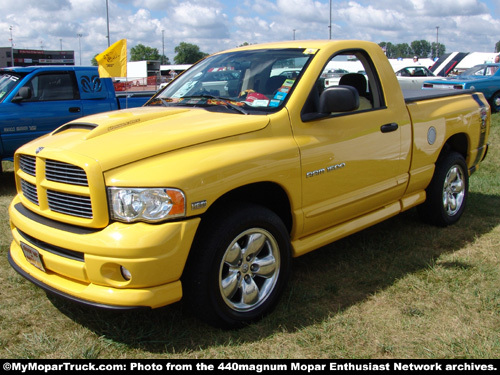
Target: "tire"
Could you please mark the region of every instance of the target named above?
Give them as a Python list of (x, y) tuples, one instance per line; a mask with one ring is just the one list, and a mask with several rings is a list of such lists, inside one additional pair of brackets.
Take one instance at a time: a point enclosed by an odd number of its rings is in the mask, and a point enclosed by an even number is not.
[(494, 95), (490, 98), (489, 103), (491, 108), (491, 112), (496, 113), (500, 111), (500, 91), (493, 94)]
[(240, 328), (258, 320), (273, 310), (279, 300), (288, 281), (291, 270), (291, 255), (289, 235), (282, 221), (275, 213), (264, 207), (246, 204), (240, 204), (218, 212), (217, 216), (210, 216), (202, 220), (202, 225), (193, 246), (183, 280), (186, 300), (194, 315), (211, 325), (226, 329)]
[(443, 227), (454, 224), (459, 220), (463, 213), (468, 199), (469, 189), (468, 170), (463, 156), (456, 152), (451, 152), (438, 159), (435, 172), (432, 180), (426, 191), (427, 197), (426, 202), (418, 207), (420, 217), (425, 221), (431, 224)]

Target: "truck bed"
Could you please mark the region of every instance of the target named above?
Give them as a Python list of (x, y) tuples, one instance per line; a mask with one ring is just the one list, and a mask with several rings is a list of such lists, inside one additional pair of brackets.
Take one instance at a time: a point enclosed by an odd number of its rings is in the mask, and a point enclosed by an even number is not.
[(403, 95), (406, 103), (410, 103), (418, 101), (440, 98), (452, 96), (456, 96), (464, 94), (470, 94), (474, 92), (474, 90), (458, 90), (452, 89), (448, 90), (432, 89), (420, 89), (418, 90), (403, 90)]

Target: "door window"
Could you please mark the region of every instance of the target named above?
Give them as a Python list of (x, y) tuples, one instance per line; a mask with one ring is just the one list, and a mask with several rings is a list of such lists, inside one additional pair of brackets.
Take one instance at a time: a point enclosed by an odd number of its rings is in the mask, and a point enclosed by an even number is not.
[[(314, 87), (302, 111), (302, 120), (307, 121), (316, 119), (320, 116), (325, 117), (324, 113), (320, 113), (319, 103), (321, 94), (329, 88), (339, 86), (350, 86), (355, 88), (359, 95), (359, 107), (350, 113), (361, 111), (377, 109), (385, 107), (378, 76), (369, 57), (364, 51), (354, 50), (342, 52), (333, 56), (324, 67), (322, 74), (318, 78)], [(332, 116), (346, 114), (344, 113), (331, 113)]]
[(35, 76), (31, 81), (26, 84), (31, 90), (31, 101), (51, 101), (72, 100), (79, 99), (79, 96), (75, 81), (70, 73), (59, 72), (61, 73), (43, 74)]

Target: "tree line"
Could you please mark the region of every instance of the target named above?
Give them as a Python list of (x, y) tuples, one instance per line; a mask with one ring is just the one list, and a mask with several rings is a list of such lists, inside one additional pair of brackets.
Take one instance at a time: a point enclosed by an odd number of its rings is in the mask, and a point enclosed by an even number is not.
[[(392, 59), (399, 58), (410, 58), (414, 56), (421, 58), (433, 58), (441, 56), (446, 52), (445, 44), (433, 42), (431, 43), (425, 40), (415, 40), (409, 44), (407, 43), (393, 44), (390, 42), (382, 42), (378, 45), (384, 49), (387, 57)], [(174, 64), (192, 64), (207, 56), (208, 54), (200, 50), (199, 46), (185, 42), (181, 42), (174, 50), (176, 54), (174, 58)], [(146, 46), (141, 43), (131, 48), (129, 61), (133, 61), (154, 60), (159, 61), (163, 64), (171, 64), (169, 58), (159, 52), (157, 48)], [(500, 40), (495, 47), (496, 52), (500, 52)], [(95, 56), (92, 60), (92, 65), (96, 65)], [(241, 45), (246, 45), (249, 43), (245, 43)]]
[[(197, 45), (182, 42), (173, 50), (176, 54), (174, 58), (174, 64), (192, 64), (207, 56), (208, 54), (201, 51)], [(163, 64), (171, 64), (169, 58), (160, 54), (157, 48), (146, 46), (142, 44), (139, 44), (131, 48), (129, 61), (135, 61), (152, 60), (159, 61)], [(91, 62), (93, 66), (97, 66), (97, 62), (95, 58), (96, 54)]]
[(431, 43), (425, 40), (418, 40), (411, 42), (411, 44), (406, 43), (394, 44), (390, 42), (382, 42), (378, 44), (385, 50), (387, 57), (392, 59), (399, 58), (409, 58), (414, 56), (418, 56), (420, 58), (433, 58), (438, 57), (442, 55), (446, 52), (446, 48), (444, 44), (435, 42)]

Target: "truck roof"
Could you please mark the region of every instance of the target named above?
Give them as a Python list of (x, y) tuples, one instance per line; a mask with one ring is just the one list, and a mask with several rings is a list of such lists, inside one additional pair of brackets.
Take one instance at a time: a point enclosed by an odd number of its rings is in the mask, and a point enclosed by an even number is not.
[(67, 71), (92, 70), (97, 70), (97, 66), (69, 66), (38, 66), (16, 67), (5, 67), (0, 69), (0, 71), (5, 71), (23, 73), (27, 74), (32, 72), (36, 70), (57, 71)]

